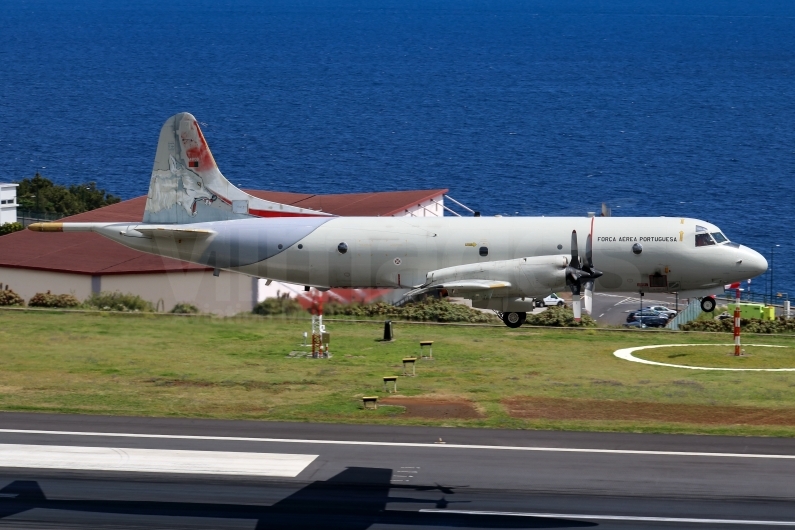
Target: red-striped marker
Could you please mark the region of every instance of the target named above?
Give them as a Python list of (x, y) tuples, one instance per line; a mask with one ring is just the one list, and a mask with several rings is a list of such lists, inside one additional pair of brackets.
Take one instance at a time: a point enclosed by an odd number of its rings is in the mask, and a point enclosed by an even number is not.
[(740, 356), (741, 354), (741, 340), (740, 335), (741, 331), (740, 322), (740, 305), (741, 291), (738, 284), (733, 284), (732, 287), (736, 286), (735, 293), (736, 291), (734, 317), (734, 326), (733, 330), (735, 350), (733, 355)]

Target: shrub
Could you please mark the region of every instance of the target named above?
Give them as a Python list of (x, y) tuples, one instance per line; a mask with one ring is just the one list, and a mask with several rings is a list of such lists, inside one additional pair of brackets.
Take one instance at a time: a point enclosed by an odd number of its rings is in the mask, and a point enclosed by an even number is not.
[(23, 230), (24, 228), (22, 224), (18, 222), (13, 223), (5, 223), (0, 226), (0, 236), (9, 234), (14, 232)]
[(70, 294), (64, 294), (58, 295), (52, 294), (49, 290), (45, 293), (37, 293), (29, 300), (28, 305), (32, 307), (59, 308), (65, 308), (76, 307), (80, 305), (79, 299)]
[(527, 325), (562, 327), (592, 327), (597, 325), (591, 316), (583, 312), (581, 319), (579, 323), (574, 320), (573, 310), (565, 306), (551, 307), (540, 313), (528, 315), (526, 322)]
[(24, 299), (12, 290), (7, 288), (5, 289), (0, 289), (0, 306), (20, 306), (24, 305)]
[[(795, 319), (762, 320), (760, 319), (741, 319), (741, 330), (750, 333), (795, 333)], [(733, 318), (719, 320), (697, 320), (681, 325), (680, 329), (687, 331), (733, 332)]]
[(255, 306), (253, 310), (253, 314), (266, 315), (292, 315), (299, 314), (305, 311), (303, 307), (298, 302), (291, 298), (286, 293), (273, 298), (267, 298)]
[(118, 291), (114, 292), (103, 292), (97, 294), (93, 294), (83, 303), (87, 307), (107, 311), (140, 312), (150, 312), (154, 311), (153, 305), (139, 296), (128, 293), (124, 295)]
[(324, 315), (332, 316), (337, 315), (370, 318), (376, 317), (418, 321), (453, 322), (490, 323), (498, 322), (497, 316), (459, 304), (454, 304), (442, 299), (427, 299), (421, 302), (411, 303), (399, 307), (382, 302), (367, 304), (354, 304), (346, 305), (334, 303), (325, 304)]
[(177, 303), (171, 311), (171, 313), (178, 314), (197, 314), (201, 311), (194, 305), (187, 303)]

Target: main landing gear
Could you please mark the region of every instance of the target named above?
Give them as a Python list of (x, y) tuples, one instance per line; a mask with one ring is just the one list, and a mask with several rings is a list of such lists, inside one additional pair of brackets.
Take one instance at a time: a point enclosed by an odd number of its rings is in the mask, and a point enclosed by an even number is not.
[(712, 312), (715, 310), (717, 303), (714, 297), (705, 297), (701, 299), (700, 305), (703, 312)]
[(521, 326), (526, 320), (527, 316), (527, 312), (506, 312), (501, 314), (501, 318), (506, 325), (511, 328), (517, 328)]

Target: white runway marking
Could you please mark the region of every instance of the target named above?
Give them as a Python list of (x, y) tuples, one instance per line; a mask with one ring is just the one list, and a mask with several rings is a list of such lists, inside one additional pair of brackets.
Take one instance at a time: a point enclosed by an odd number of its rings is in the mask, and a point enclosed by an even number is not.
[[(752, 368), (734, 368), (702, 367), (663, 363), (642, 359), (634, 356), (633, 352), (646, 349), (650, 349), (670, 347), (707, 346), (720, 346), (729, 348), (733, 348), (735, 344), (669, 344), (667, 345), (653, 345), (621, 349), (614, 352), (614, 356), (621, 359), (644, 364), (668, 367), (681, 368), (695, 370), (724, 371), (776, 372), (794, 372), (795, 368), (780, 368), (776, 369)], [(745, 346), (759, 347), (784, 348), (785, 346), (757, 344), (748, 344)]]
[(421, 509), (420, 512), (474, 515), (509, 516), (544, 518), (557, 518), (591, 520), (604, 520), (646, 522), (684, 523), (711, 524), (752, 525), (771, 526), (795, 526), (795, 521), (779, 521), (728, 519), (684, 518), (604, 515), (570, 514), (544, 513), (506, 512), (429, 509)]
[[(59, 436), (118, 437), (127, 438), (226, 441), (328, 445), (373, 446), (388, 447), (408, 447), (447, 450), (452, 449), (498, 450), (540, 452), (585, 453), (628, 455), (646, 455), (663, 456), (774, 459), (795, 460), (795, 454), (764, 454), (742, 453), (697, 452), (609, 449), (550, 447), (510, 446), (451, 444), (398, 442), (382, 442), (339, 440), (321, 440), (210, 436), (122, 433), (109, 433), (70, 431), (58, 431), (11, 429), (0, 429), (0, 433), (23, 434), (41, 434)], [(281, 456), (298, 456), (311, 457), (312, 461), (318, 455), (277, 455)], [(1, 463), (0, 468), (6, 465)]]
[(0, 444), (0, 467), (74, 470), (209, 474), (286, 477), (295, 477), (315, 459), (318, 455), (176, 450), (38, 445)]

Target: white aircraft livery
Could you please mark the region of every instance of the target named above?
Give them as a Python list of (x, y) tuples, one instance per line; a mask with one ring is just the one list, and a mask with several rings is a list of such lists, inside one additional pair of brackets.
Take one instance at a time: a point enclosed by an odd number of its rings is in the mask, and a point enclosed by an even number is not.
[(169, 118), (161, 130), (142, 223), (37, 223), (28, 227), (33, 231), (95, 232), (136, 250), (254, 276), (324, 289), (345, 287), (410, 289), (409, 298), (431, 293), (469, 298), (475, 307), (497, 310), (511, 328), (522, 324), (535, 299), (569, 288), (573, 295), (575, 317), (580, 317), (580, 294), (585, 290), (586, 310), (590, 311), (591, 291), (678, 292), (681, 296), (703, 298), (702, 306), (709, 311), (709, 295), (723, 291), (723, 285), (755, 277), (767, 270), (767, 260), (753, 249), (731, 242), (716, 225), (698, 219), (663, 217), (341, 217), (255, 198), (232, 185), (220, 172), (194, 116), (184, 112)]

